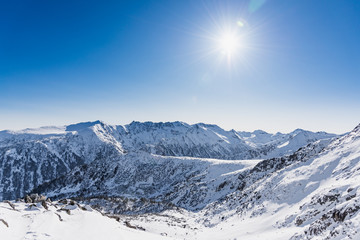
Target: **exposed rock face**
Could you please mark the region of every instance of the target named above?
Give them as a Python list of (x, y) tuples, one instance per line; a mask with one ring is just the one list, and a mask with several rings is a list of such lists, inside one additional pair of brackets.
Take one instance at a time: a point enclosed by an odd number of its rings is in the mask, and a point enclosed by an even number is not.
[(24, 199), (25, 203), (36, 203), (43, 202), (47, 200), (47, 197), (43, 195), (39, 195), (35, 193), (28, 195), (26, 195)]

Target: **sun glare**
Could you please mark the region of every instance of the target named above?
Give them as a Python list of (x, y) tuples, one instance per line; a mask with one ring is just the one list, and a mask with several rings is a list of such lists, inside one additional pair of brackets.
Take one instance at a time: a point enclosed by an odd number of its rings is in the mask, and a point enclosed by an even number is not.
[(227, 33), (220, 37), (220, 38), (218, 42), (219, 46), (219, 50), (224, 54), (228, 56), (231, 56), (235, 54), (239, 47), (240, 42), (238, 41), (240, 40), (239, 38), (236, 34), (232, 33)]
[(244, 66), (247, 62), (249, 58), (248, 54), (250, 47), (249, 43), (251, 43), (249, 34), (250, 30), (249, 24), (243, 19), (239, 20), (233, 19), (221, 19), (221, 17), (218, 21), (214, 22), (214, 26), (211, 28), (201, 28), (202, 33), (198, 35), (208, 42), (203, 41), (204, 45), (199, 47), (199, 52), (203, 53), (198, 59), (212, 58), (216, 64), (223, 65), (227, 65), (231, 71), (241, 64)]

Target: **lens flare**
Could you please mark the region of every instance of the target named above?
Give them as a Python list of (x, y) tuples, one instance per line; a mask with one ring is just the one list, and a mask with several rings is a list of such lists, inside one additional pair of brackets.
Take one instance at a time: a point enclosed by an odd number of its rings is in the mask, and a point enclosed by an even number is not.
[(245, 25), (245, 23), (244, 22), (239, 20), (238, 22), (237, 20), (237, 25), (240, 27), (244, 27)]

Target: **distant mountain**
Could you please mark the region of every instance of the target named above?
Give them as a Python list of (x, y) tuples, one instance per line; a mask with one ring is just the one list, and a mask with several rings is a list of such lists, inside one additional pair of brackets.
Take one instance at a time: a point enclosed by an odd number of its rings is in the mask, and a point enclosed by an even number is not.
[(36, 129), (27, 129), (19, 131), (0, 131), (0, 199), (13, 199), (22, 195), (43, 183), (62, 177), (77, 167), (87, 167), (91, 162), (103, 164), (106, 169), (108, 164), (122, 162), (127, 164), (138, 159), (147, 154), (149, 159), (159, 158), (148, 154), (164, 156), (210, 158), (232, 160), (278, 157), (294, 153), (299, 148), (317, 140), (336, 137), (336, 135), (323, 132), (316, 133), (303, 130), (296, 130), (288, 134), (270, 134), (260, 130), (252, 132), (238, 132), (234, 130), (226, 131), (217, 126), (202, 123), (191, 125), (181, 122), (154, 123), (150, 122), (133, 122), (127, 125), (121, 126), (108, 125), (100, 121), (95, 121), (59, 127), (44, 127)]

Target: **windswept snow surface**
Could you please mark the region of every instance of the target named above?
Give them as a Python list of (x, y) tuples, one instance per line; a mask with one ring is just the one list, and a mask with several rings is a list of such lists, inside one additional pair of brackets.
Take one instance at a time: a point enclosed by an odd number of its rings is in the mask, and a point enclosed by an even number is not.
[[(153, 240), (170, 239), (157, 234), (150, 233), (142, 230), (134, 229), (128, 227), (121, 221), (116, 221), (116, 219), (105, 216), (89, 207), (85, 210), (81, 209), (77, 206), (65, 206), (55, 202), (54, 205), (49, 205), (48, 211), (39, 203), (35, 205), (30, 204), (26, 204), (22, 202), (12, 202), (15, 208), (13, 210), (8, 203), (1, 202), (0, 205), (0, 238), (6, 240), (30, 239), (33, 240), (46, 240), (50, 239), (57, 240), (73, 239), (80, 240), (93, 240), (97, 239), (116, 240)], [(70, 209), (68, 214), (64, 209)], [(62, 208), (65, 211), (58, 211)]]

